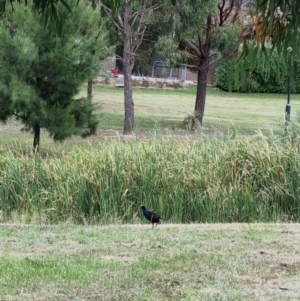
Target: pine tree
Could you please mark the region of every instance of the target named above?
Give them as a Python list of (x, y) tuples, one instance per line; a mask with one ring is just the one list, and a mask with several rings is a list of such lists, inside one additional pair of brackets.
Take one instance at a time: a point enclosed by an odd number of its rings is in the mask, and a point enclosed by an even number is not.
[(94, 76), (98, 70), (101, 59), (105, 56), (104, 45), (105, 36), (100, 23), (100, 13), (81, 2), (76, 6), (77, 1), (73, 0), (67, 3), (72, 9), (71, 13), (62, 5), (57, 5), (57, 12), (60, 18), (64, 20), (64, 25), (60, 34), (44, 26), (44, 20), (39, 16), (39, 12), (33, 7), (21, 5), (15, 6), (14, 10), (7, 10), (0, 23), (0, 119), (4, 121), (11, 116), (15, 116), (32, 129), (34, 136), (33, 149), (38, 152), (40, 141), (40, 129), (46, 129), (54, 140), (60, 141), (70, 136), (85, 133), (95, 133), (97, 123), (91, 102), (83, 98), (75, 98), (82, 84)]

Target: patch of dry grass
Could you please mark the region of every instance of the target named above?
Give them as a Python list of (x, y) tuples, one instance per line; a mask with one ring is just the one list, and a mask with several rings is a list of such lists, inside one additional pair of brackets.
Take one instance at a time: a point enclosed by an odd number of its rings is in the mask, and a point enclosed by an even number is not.
[(152, 231), (150, 225), (120, 225), (96, 227), (70, 226), (65, 225), (53, 226), (0, 225), (0, 253), (1, 257), (0, 268), (0, 300), (160, 300), (273, 300), (299, 300), (300, 292), (300, 233), (299, 226), (294, 224), (208, 224), (178, 225), (165, 224)]

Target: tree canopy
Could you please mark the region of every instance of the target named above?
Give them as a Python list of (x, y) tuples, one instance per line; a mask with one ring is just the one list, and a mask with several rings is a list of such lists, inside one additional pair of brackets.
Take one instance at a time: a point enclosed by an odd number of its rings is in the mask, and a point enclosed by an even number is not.
[(127, 0), (121, 1), (116, 15), (113, 14), (110, 1), (107, 0), (102, 3), (103, 12), (108, 16), (109, 23), (115, 28), (115, 34), (118, 35), (122, 49), (122, 58), (124, 81), (124, 108), (125, 114), (123, 132), (124, 135), (131, 135), (134, 128), (134, 105), (132, 89), (132, 80), (131, 75), (141, 48), (143, 42), (149, 26), (153, 25), (155, 18), (155, 13), (161, 6), (161, 2), (156, 0), (146, 0), (142, 1), (138, 0)]
[[(4, 0), (0, 1), (0, 13), (4, 13), (6, 9), (9, 4), (12, 8), (16, 2), (22, 4), (26, 5), (29, 3), (33, 5), (33, 7), (39, 11), (39, 13), (50, 13), (55, 19), (57, 16), (57, 9), (60, 4), (70, 11), (72, 6), (70, 6), (67, 0), (32, 0), (32, 2), (31, 2), (27, 0), (16, 0), (18, 1), (10, 0)], [(120, 7), (121, 3), (122, 0), (110, 0), (110, 4), (113, 12), (114, 12)], [(95, 9), (97, 5), (98, 2), (95, 0), (90, 0), (90, 5), (91, 3), (94, 9)], [(80, 3), (79, 2), (80, 0), (76, 2)]]
[[(74, 3), (70, 3), (70, 1), (66, 0), (5, 0), (0, 0), (0, 16), (7, 10), (7, 6), (8, 8), (13, 9), (19, 4), (25, 5), (25, 6), (29, 5), (35, 9), (42, 18), (44, 22), (44, 25), (50, 25), (54, 30), (55, 28), (56, 33), (60, 34), (63, 26), (64, 26), (66, 17), (66, 12), (61, 10), (63, 6), (70, 14), (76, 3), (82, 2), (92, 6), (94, 10), (100, 2), (95, 0), (90, 0), (86, 1), (80, 0), (73, 0)], [(122, 0), (110, 0), (110, 5), (114, 15), (121, 5)]]
[[(262, 43), (264, 43), (266, 36), (272, 36), (273, 45), (277, 47), (277, 50), (286, 52), (287, 47), (291, 47), (295, 49), (299, 47), (299, 39), (298, 28), (300, 28), (300, 13), (299, 15), (300, 3), (298, 0), (292, 0), (288, 1), (284, 0), (246, 0), (244, 7), (250, 6), (256, 9), (255, 15), (260, 14), (260, 17), (257, 19), (257, 23), (259, 30), (257, 30), (257, 36)], [(58, 4), (61, 4), (71, 12), (71, 8), (67, 0), (32, 0), (33, 5), (44, 17), (46, 22), (53, 20), (60, 29), (64, 21), (58, 10)], [(27, 0), (19, 0), (15, 1), (11, 0), (0, 1), (0, 14), (4, 12), (7, 6), (15, 6), (15, 2), (26, 4), (30, 2)], [(104, 0), (104, 2), (110, 6), (113, 15), (117, 12), (124, 2), (124, 0)], [(201, 1), (195, 0), (189, 0), (196, 7), (200, 4), (201, 6)], [(169, 5), (178, 5), (179, 1), (175, 0), (171, 0)], [(95, 8), (97, 3), (96, 0), (89, 0), (93, 7)], [(214, 1), (210, 1), (210, 7), (212, 7)], [(202, 14), (198, 16), (200, 21)], [(81, 0), (77, 0), (78, 4)], [(204, 11), (204, 16), (206, 12)]]
[(297, 52), (299, 48), (299, 42), (300, 38), (299, 34), (300, 24), (300, 0), (292, 0), (288, 1), (284, 0), (274, 0), (270, 1), (262, 0), (256, 0), (257, 14), (258, 15), (257, 22), (257, 37), (264, 46), (267, 37), (271, 38), (273, 47), (276, 47), (278, 51), (282, 51), (285, 55), (289, 46)]
[(11, 116), (15, 116), (34, 131), (34, 148), (38, 147), (40, 129), (45, 128), (55, 140), (62, 140), (73, 134), (81, 134), (84, 127), (90, 134), (95, 131), (97, 123), (92, 111), (91, 103), (82, 98), (75, 97), (83, 83), (94, 77), (99, 68), (100, 60), (107, 54), (104, 50), (105, 33), (101, 30), (100, 13), (80, 2), (76, 7), (74, 2), (71, 15), (65, 7), (59, 7), (60, 11), (68, 14), (61, 35), (57, 36), (50, 28), (44, 28), (44, 22), (38, 16), (38, 11), (31, 6), (18, 5), (13, 10), (9, 8), (0, 22), (0, 119), (5, 120)]
[[(194, 114), (192, 121), (192, 129), (198, 124), (202, 125), (206, 99), (206, 89), (208, 76), (208, 72), (214, 69), (234, 56), (237, 52), (240, 45), (247, 37), (252, 30), (252, 26), (244, 24), (242, 15), (248, 10), (243, 6), (246, 0), (216, 0), (212, 1), (198, 0), (173, 0), (173, 9), (170, 15), (173, 21), (173, 26), (172, 35), (169, 40), (161, 38), (157, 45), (160, 49), (160, 54), (165, 56), (165, 58), (171, 57), (170, 61), (182, 60), (185, 58), (188, 65), (197, 71), (197, 89)], [(171, 41), (177, 45), (177, 56), (169, 53), (174, 53), (174, 44), (172, 45)]]

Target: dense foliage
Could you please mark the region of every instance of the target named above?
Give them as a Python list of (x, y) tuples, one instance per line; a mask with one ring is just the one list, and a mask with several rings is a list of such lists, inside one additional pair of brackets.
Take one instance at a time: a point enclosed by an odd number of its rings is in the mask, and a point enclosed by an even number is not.
[(300, 20), (299, 13), (300, 4), (299, 0), (292, 0), (288, 1), (284, 0), (274, 0), (270, 1), (262, 0), (250, 0), (249, 3), (253, 1), (258, 11), (261, 12), (257, 19), (256, 30), (256, 36), (259, 42), (263, 45), (267, 43), (269, 38), (271, 37), (273, 47), (277, 49), (283, 56), (286, 61), (287, 59), (287, 48), (291, 46), (295, 55), (299, 53), (300, 42), (299, 35)]
[[(268, 60), (263, 61), (261, 60), (256, 60), (253, 66), (251, 64), (247, 59), (243, 62), (238, 62), (236, 58), (227, 62), (216, 69), (216, 83), (217, 87), (225, 91), (242, 92), (274, 93), (287, 93), (287, 77), (283, 74), (280, 73), (279, 66), (284, 64), (284, 61), (280, 55), (273, 53)], [(291, 80), (292, 78), (291, 87), (291, 93), (300, 93), (300, 59), (292, 60), (291, 65)], [(243, 64), (243, 66), (239, 65)]]
[(100, 29), (100, 13), (82, 3), (75, 6), (77, 1), (70, 1), (69, 5), (74, 5), (71, 15), (65, 7), (61, 5), (61, 13), (66, 12), (65, 26), (59, 36), (52, 30), (44, 27), (44, 22), (40, 18), (38, 12), (29, 6), (17, 5), (14, 10), (7, 10), (0, 23), (0, 61), (1, 65), (0, 72), (0, 118), (5, 121), (8, 117), (15, 116), (32, 129), (45, 128), (55, 140), (62, 140), (71, 135), (82, 133), (82, 129), (86, 128), (89, 133), (95, 131), (97, 122), (92, 113), (93, 108), (90, 102), (75, 97), (83, 83), (94, 76), (98, 70), (101, 59), (106, 54), (103, 50), (104, 46), (104, 34)]
[(141, 203), (160, 212), (162, 216), (172, 222), (232, 222), (277, 221), (282, 213), (295, 221), (300, 221), (299, 187), (300, 175), (299, 144), (296, 138), (272, 138), (268, 139), (256, 137), (232, 140), (193, 138), (168, 138), (162, 139), (154, 138), (147, 141), (134, 141), (125, 143), (121, 140), (105, 140), (98, 149), (88, 148), (80, 148), (55, 158), (43, 159), (39, 157), (31, 158), (3, 150), (0, 154), (0, 208), (5, 220), (9, 220), (13, 214), (29, 222), (53, 222), (69, 220), (106, 223), (113, 222), (134, 222), (138, 213), (138, 207)]

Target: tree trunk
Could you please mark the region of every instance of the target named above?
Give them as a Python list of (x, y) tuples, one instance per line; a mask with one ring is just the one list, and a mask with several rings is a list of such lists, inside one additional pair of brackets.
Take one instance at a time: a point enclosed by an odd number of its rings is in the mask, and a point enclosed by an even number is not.
[(124, 17), (123, 33), (124, 37), (123, 60), (124, 85), (124, 101), (125, 117), (123, 130), (123, 134), (128, 135), (132, 134), (132, 131), (134, 127), (134, 104), (132, 94), (132, 90), (131, 67), (132, 56), (131, 45), (131, 26), (129, 22), (131, 14), (130, 8), (131, 10), (130, 6), (131, 0), (126, 0), (125, 6)]
[[(87, 84), (87, 101), (91, 106), (92, 102), (92, 97), (93, 85), (93, 81), (91, 80), (89, 80)], [(92, 115), (92, 111), (90, 109), (88, 115), (89, 120), (91, 120)]]
[(34, 135), (33, 146), (33, 153), (35, 154), (39, 152), (40, 138), (40, 126), (41, 125), (37, 124), (35, 126), (34, 124), (33, 131)]
[(89, 82), (88, 80), (87, 87), (87, 95), (88, 99), (91, 99), (92, 97), (93, 83), (93, 82), (91, 79)]
[(194, 117), (192, 124), (192, 129), (196, 129), (197, 125), (198, 125), (202, 126), (203, 118), (205, 107), (206, 96), (207, 80), (209, 68), (209, 58), (207, 57), (202, 60), (199, 66), (197, 78), (197, 90), (195, 106), (194, 115), (195, 119)]

